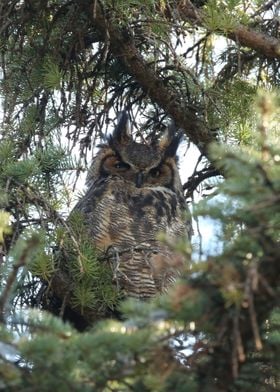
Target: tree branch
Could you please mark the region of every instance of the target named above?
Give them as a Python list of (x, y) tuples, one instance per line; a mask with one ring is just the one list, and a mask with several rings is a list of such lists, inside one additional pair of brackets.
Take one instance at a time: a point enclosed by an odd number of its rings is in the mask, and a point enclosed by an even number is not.
[(33, 236), (27, 240), (24, 248), (17, 261), (13, 266), (11, 271), (7, 278), (6, 284), (1, 295), (0, 300), (0, 322), (4, 322), (5, 308), (7, 303), (9, 299), (9, 295), (17, 278), (17, 274), (20, 268), (26, 265), (28, 259), (30, 255), (39, 244), (39, 240), (37, 236)]
[(216, 169), (212, 167), (208, 167), (203, 169), (199, 171), (195, 171), (188, 179), (186, 183), (183, 186), (183, 190), (187, 190), (186, 197), (187, 198), (191, 196), (195, 190), (204, 180), (221, 175), (219, 171)]
[(164, 82), (147, 64), (136, 47), (128, 30), (122, 29), (111, 20), (107, 19), (99, 4), (95, 1), (93, 12), (93, 19), (95, 27), (100, 33), (103, 39), (109, 41), (112, 54), (123, 63), (128, 73), (136, 79), (152, 100), (158, 104), (161, 108), (173, 118), (177, 126), (185, 130), (186, 134), (189, 138), (200, 150), (204, 155), (208, 156), (207, 148), (211, 142), (215, 142), (215, 137), (205, 123), (199, 116), (195, 110), (185, 105), (184, 100), (177, 92), (167, 87)]
[[(177, 126), (185, 130), (187, 137), (198, 147), (201, 152), (209, 158), (208, 151), (208, 147), (210, 143), (216, 141), (215, 137), (205, 122), (195, 110), (185, 105), (181, 95), (166, 85), (164, 81), (149, 67), (134, 43), (133, 39), (128, 29), (120, 28), (103, 10), (96, 0), (93, 7), (93, 19), (95, 27), (101, 35), (103, 40), (109, 42), (111, 51), (115, 58), (122, 62), (128, 72), (141, 86), (151, 99), (173, 118)], [(249, 47), (260, 52), (264, 55), (270, 58), (280, 58), (280, 43), (277, 39), (255, 31), (251, 28), (240, 25), (233, 31), (223, 34), (242, 45)], [(194, 22), (203, 27), (203, 11), (197, 8), (189, 0), (182, 0), (177, 5), (178, 12), (183, 19)], [(220, 35), (223, 32), (217, 31)]]
[[(256, 31), (249, 27), (241, 25), (238, 25), (234, 30), (227, 33), (223, 31), (216, 31), (217, 34), (225, 35), (226, 37), (231, 39), (241, 45), (248, 47), (257, 51), (269, 58), (280, 58), (280, 40), (274, 37), (269, 36), (266, 34)], [(191, 1), (187, 0), (181, 0), (177, 6), (180, 16), (184, 19), (189, 21), (194, 22), (203, 28), (204, 22), (204, 17), (203, 12), (194, 6)]]

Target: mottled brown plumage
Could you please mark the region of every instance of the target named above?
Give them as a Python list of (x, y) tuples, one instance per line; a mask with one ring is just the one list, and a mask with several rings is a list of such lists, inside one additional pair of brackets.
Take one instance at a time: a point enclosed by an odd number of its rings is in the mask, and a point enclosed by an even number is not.
[(102, 145), (94, 160), (88, 175), (88, 190), (75, 208), (83, 214), (89, 233), (98, 249), (107, 254), (113, 269), (115, 282), (124, 291), (126, 295), (143, 299), (152, 297), (158, 293), (164, 292), (179, 275), (184, 262), (182, 257), (169, 249), (167, 245), (158, 240), (158, 234), (164, 232), (167, 238), (175, 242), (181, 237), (190, 237), (191, 227), (190, 222), (186, 222), (186, 206), (176, 161), (176, 152), (180, 138), (175, 135), (173, 130), (169, 129), (158, 142), (146, 144), (135, 142), (129, 132), (127, 114), (123, 112), (116, 128), (106, 144)]

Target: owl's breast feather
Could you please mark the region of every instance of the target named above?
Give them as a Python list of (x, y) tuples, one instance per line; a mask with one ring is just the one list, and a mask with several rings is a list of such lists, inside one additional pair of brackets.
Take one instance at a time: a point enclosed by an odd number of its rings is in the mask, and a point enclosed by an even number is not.
[(88, 217), (89, 223), (92, 228), (92, 234), (97, 247), (103, 250), (111, 246), (126, 247), (131, 246), (135, 246), (140, 243), (147, 242), (147, 238), (153, 244), (157, 242), (158, 232), (164, 232), (173, 238), (184, 235), (185, 229), (185, 225), (182, 215), (182, 207), (179, 199), (175, 192), (163, 187), (145, 187), (140, 189), (132, 186), (125, 186), (124, 181), (115, 181), (110, 183), (108, 182), (102, 191), (98, 189), (98, 200)]

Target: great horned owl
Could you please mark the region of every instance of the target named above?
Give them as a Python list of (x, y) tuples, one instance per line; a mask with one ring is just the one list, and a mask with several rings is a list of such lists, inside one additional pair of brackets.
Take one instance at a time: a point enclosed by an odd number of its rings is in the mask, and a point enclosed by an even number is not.
[(176, 152), (180, 139), (170, 127), (157, 142), (141, 143), (134, 141), (130, 132), (127, 113), (122, 112), (117, 126), (105, 144), (101, 145), (99, 150), (93, 161), (88, 177), (88, 190), (75, 209), (82, 213), (90, 236), (93, 240), (96, 247), (108, 257), (114, 272), (114, 280), (127, 296), (143, 299), (147, 299), (165, 291), (178, 276), (184, 264), (183, 257), (174, 252), (164, 243), (157, 238), (160, 232), (164, 233), (168, 239), (174, 242), (183, 236), (190, 237), (191, 227), (190, 222), (186, 220), (187, 207), (184, 197), (177, 165)]

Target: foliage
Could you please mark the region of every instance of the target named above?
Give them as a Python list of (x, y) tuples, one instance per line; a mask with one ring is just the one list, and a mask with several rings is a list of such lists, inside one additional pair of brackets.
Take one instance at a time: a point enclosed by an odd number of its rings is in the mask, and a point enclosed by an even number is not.
[(205, 6), (205, 18), (204, 22), (206, 26), (210, 31), (214, 31), (221, 30), (226, 33), (232, 31), (237, 27), (239, 23), (245, 24), (245, 25), (249, 23), (249, 18), (247, 14), (243, 12), (243, 2), (239, 0), (231, 0), (227, 1), (219, 0), (209, 0)]
[(10, 216), (7, 212), (3, 211), (0, 211), (0, 243), (3, 243), (4, 239), (4, 234), (8, 234), (10, 233), (10, 229), (9, 220)]
[(94, 246), (87, 232), (82, 215), (74, 210), (69, 219), (69, 226), (72, 230), (59, 230), (59, 236), (57, 240), (60, 244), (63, 255), (60, 253), (57, 257), (57, 269), (67, 269), (67, 273), (72, 280), (71, 285), (73, 288), (72, 305), (81, 309), (82, 315), (85, 308), (89, 308), (94, 309), (97, 317), (103, 315), (109, 307), (112, 311), (117, 305), (119, 298), (119, 294), (116, 289), (112, 284), (113, 274), (108, 261), (102, 260)]
[[(279, 313), (279, 177), (279, 50), (273, 46), (278, 37), (277, 4), (273, 2), (221, 0), (175, 2), (170, 0), (152, 1), (114, 1), (38, 0), (33, 2), (5, 1), (0, 4), (1, 93), (0, 171), (0, 390), (11, 391), (53, 390), (94, 391), (257, 391), (279, 390), (279, 344), (280, 336)], [(71, 211), (84, 181), (83, 173), (89, 166), (93, 147), (110, 131), (119, 111), (124, 108), (129, 111), (138, 137), (145, 139), (161, 132), (170, 116), (202, 154), (194, 165), (194, 173), (184, 186), (189, 195), (203, 200), (193, 206), (194, 218), (209, 217), (215, 222), (216, 232), (210, 242), (217, 245), (215, 255), (203, 249), (188, 262), (182, 279), (168, 294), (148, 303), (121, 300), (121, 294), (112, 283), (112, 272), (106, 260), (102, 260), (83, 226), (83, 217)], [(83, 332), (47, 312), (43, 308), (73, 321)], [(188, 244), (173, 244), (188, 258)], [(56, 296), (52, 290), (56, 284)]]
[[(254, 151), (249, 161), (247, 148), (228, 151), (220, 147), (213, 148), (212, 154), (219, 158), (229, 177), (219, 187), (217, 194), (226, 196), (226, 204), (212, 197), (199, 204), (199, 212), (219, 220), (221, 224), (220, 240), (225, 244), (221, 253), (215, 256), (209, 256), (207, 260), (196, 262), (196, 272), (187, 271), (182, 281), (171, 290), (169, 295), (159, 298), (148, 304), (129, 301), (123, 304), (122, 311), (125, 316), (125, 321), (106, 321), (81, 334), (60, 320), (41, 312), (31, 312), (13, 318), (12, 324), (24, 322), (28, 329), (19, 339), (5, 334), (6, 329), (3, 324), (1, 333), (6, 345), (15, 347), (21, 358), (21, 368), (6, 359), (1, 362), (10, 368), (3, 378), (2, 384), (9, 390), (21, 388), (29, 390), (40, 384), (43, 390), (55, 388), (78, 390), (138, 390), (167, 391), (172, 389), (197, 391), (207, 383), (209, 390), (216, 390), (223, 382), (223, 378), (233, 367), (243, 363), (242, 352), (250, 350), (248, 354), (250, 359), (240, 371), (240, 375), (230, 390), (254, 390), (255, 383), (259, 383), (259, 391), (265, 391), (267, 383), (276, 390), (279, 385), (279, 361), (278, 342), (280, 338), (278, 301), (279, 291), (279, 215), (279, 165), (275, 165), (280, 154), (280, 150), (269, 144), (269, 154), (264, 160), (261, 151)], [(219, 351), (223, 351), (228, 361), (217, 367), (215, 353), (219, 357)], [(181, 359), (174, 357), (177, 339), (181, 344), (179, 352), (188, 349)], [(88, 272), (94, 281), (95, 273), (93, 262)], [(258, 308), (257, 324), (251, 319)], [(232, 339), (224, 332), (225, 324), (231, 333)], [(254, 336), (252, 346), (247, 339), (250, 335)], [(227, 241), (230, 222), (231, 241)], [(243, 322), (248, 320), (247, 330)], [(11, 381), (10, 374), (17, 375)], [(28, 368), (32, 363), (32, 372)], [(204, 381), (199, 377), (204, 374)]]

